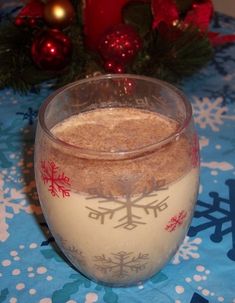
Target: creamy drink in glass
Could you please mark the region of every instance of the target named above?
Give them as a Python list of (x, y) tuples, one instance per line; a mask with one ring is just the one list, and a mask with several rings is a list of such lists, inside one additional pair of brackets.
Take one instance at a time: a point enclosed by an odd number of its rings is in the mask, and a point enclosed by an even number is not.
[(106, 75), (98, 77), (82, 80), (64, 87), (50, 96), (40, 109), (35, 148), (35, 171), (38, 194), (45, 218), (57, 244), (71, 263), (80, 271), (92, 280), (114, 286), (132, 285), (149, 278), (159, 271), (171, 258), (184, 238), (190, 225), (198, 192), (199, 176), (199, 160), (198, 139), (193, 124), (191, 106), (182, 93), (167, 83), (155, 79), (134, 75)]

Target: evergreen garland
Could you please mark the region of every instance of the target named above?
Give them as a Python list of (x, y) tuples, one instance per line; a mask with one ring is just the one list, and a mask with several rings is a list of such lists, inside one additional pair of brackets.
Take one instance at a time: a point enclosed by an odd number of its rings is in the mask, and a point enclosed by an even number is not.
[[(168, 28), (164, 31), (150, 30), (151, 26), (152, 18), (150, 9), (148, 5), (141, 3), (137, 3), (132, 5), (127, 6), (123, 13), (125, 23), (129, 23), (135, 26), (143, 41), (143, 47), (131, 65), (127, 66), (127, 72), (155, 77), (174, 83), (180, 80), (184, 77), (192, 74), (203, 66), (212, 58), (213, 52), (211, 44), (206, 35), (201, 32), (198, 28), (191, 26), (186, 27), (182, 30), (180, 23), (174, 27)], [(71, 62), (63, 71), (46, 71), (39, 68), (35, 65), (31, 58), (30, 51), (31, 44), (35, 33), (35, 29), (14, 26), (13, 20), (0, 25), (0, 89), (10, 87), (19, 92), (25, 93), (33, 89), (38, 91), (42, 83), (49, 80), (53, 80), (53, 86), (59, 87), (98, 71), (104, 72), (99, 55), (88, 52), (84, 45), (82, 11), (82, 4), (80, 0), (71, 0), (76, 10), (76, 21), (63, 32), (70, 37), (73, 45), (73, 52)], [(180, 8), (181, 7), (183, 13), (192, 4), (192, 0), (176, 0)]]
[[(201, 32), (196, 28), (191, 26), (184, 30), (178, 39), (166, 40), (165, 36), (156, 31), (152, 32), (146, 42), (141, 53), (139, 53), (132, 67), (132, 71), (135, 73), (145, 74), (147, 70), (148, 75), (154, 77), (174, 83), (179, 81), (184, 77), (190, 76), (204, 65), (211, 59), (213, 52), (211, 45), (207, 37), (203, 37)], [(170, 33), (174, 36), (174, 31)], [(177, 27), (176, 30), (176, 35), (177, 33)]]

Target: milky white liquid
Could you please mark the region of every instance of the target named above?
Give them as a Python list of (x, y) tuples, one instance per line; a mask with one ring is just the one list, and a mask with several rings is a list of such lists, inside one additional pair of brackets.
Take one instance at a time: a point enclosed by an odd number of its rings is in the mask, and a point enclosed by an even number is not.
[[(79, 267), (79, 261), (81, 261), (81, 270), (91, 277), (102, 281), (118, 283), (140, 281), (152, 275), (162, 267), (165, 262), (170, 258), (175, 251), (177, 247), (184, 237), (190, 221), (194, 205), (197, 185), (198, 183), (198, 173), (197, 169), (191, 169), (193, 170), (177, 182), (169, 186), (168, 189), (158, 192), (156, 197), (160, 202), (169, 196), (164, 205), (162, 205), (163, 211), (158, 210), (157, 218), (151, 214), (147, 215), (142, 209), (134, 208), (134, 214), (142, 218), (145, 224), (137, 226), (132, 231), (121, 227), (115, 228), (113, 227), (119, 224), (118, 220), (127, 214), (125, 208), (111, 219), (108, 218), (102, 225), (97, 219), (89, 218), (89, 207), (99, 206), (99, 199), (87, 200), (85, 195), (73, 193), (66, 200), (58, 198), (52, 197), (43, 183), (39, 181), (40, 200), (44, 201), (42, 205), (47, 221), (50, 227), (55, 234), (65, 240), (64, 247), (62, 242), (62, 250), (68, 247), (78, 249), (78, 258), (70, 256), (72, 262)], [(95, 267), (100, 264), (96, 261), (96, 256), (111, 256), (122, 251), (127, 252), (132, 252), (131, 257), (136, 257), (140, 253), (148, 255), (148, 258), (144, 269), (138, 272), (130, 279), (129, 275), (127, 277), (113, 277), (113, 273), (104, 273)], [(165, 228), (170, 218), (178, 214), (182, 210), (186, 212), (187, 216), (183, 224), (170, 233)], [(146, 197), (141, 204), (146, 204), (154, 199)], [(133, 274), (132, 270), (127, 270), (128, 274)], [(168, 207), (164, 210), (166, 203)]]
[(142, 199), (140, 193), (130, 197), (101, 198), (83, 193), (71, 191), (69, 196), (65, 198), (52, 196), (48, 188), (48, 184), (44, 184), (40, 175), (36, 172), (38, 192), (45, 217), (56, 240), (62, 250), (75, 267), (92, 279), (116, 285), (132, 284), (147, 279), (160, 270), (163, 266), (175, 252), (185, 235), (191, 221), (198, 189), (198, 180), (199, 172), (198, 168), (193, 168), (180, 178), (158, 190), (147, 194)]

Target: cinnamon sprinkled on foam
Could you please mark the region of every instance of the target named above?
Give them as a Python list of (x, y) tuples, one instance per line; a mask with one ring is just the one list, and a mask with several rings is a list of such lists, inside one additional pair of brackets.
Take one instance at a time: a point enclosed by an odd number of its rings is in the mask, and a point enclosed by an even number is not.
[[(179, 139), (169, 143), (163, 147), (156, 150), (150, 153), (139, 156), (132, 159), (118, 160), (86, 159), (82, 158), (75, 154), (70, 154), (61, 147), (53, 143), (47, 138), (43, 137), (43, 149), (42, 158), (47, 154), (50, 161), (55, 161), (58, 166), (71, 180), (72, 190), (92, 194), (98, 194), (102, 196), (113, 195), (113, 196), (124, 195), (127, 187), (131, 194), (150, 191), (168, 184), (180, 178), (191, 169), (190, 156), (190, 145), (188, 140), (184, 134)], [(110, 109), (100, 109), (73, 116), (57, 125), (52, 130), (53, 134), (59, 139), (68, 143), (82, 148), (94, 150), (102, 152), (115, 152), (132, 150), (141, 148), (147, 145), (153, 144), (165, 139), (177, 131), (178, 126), (177, 122), (151, 112), (130, 108), (114, 108)]]

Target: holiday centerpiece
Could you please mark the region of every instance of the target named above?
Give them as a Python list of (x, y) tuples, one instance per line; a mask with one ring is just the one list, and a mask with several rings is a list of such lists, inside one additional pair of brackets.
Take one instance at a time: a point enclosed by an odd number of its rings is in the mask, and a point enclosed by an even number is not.
[(231, 35), (222, 37), (217, 33), (210, 32), (209, 28), (213, 14), (213, 6), (211, 0), (112, 0), (31, 0), (18, 10), (15, 15), (0, 24), (0, 88), (9, 87), (21, 92), (26, 92), (33, 88), (38, 89), (41, 83), (52, 79), (53, 85), (58, 87), (81, 78), (98, 73), (132, 73), (146, 75), (159, 78), (171, 82), (175, 82), (192, 74), (206, 64), (213, 57), (213, 47), (225, 43), (235, 41), (235, 37)]

